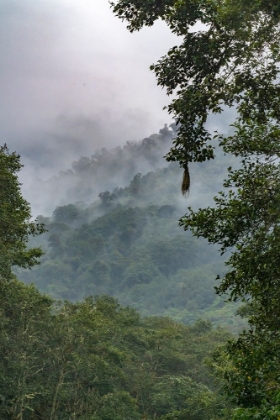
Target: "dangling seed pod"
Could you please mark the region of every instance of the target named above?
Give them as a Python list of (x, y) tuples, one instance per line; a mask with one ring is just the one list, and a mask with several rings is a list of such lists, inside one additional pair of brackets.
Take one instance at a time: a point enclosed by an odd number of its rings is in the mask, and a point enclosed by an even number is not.
[(190, 176), (188, 167), (188, 163), (186, 162), (184, 167), (184, 171), (183, 176), (181, 190), (184, 197), (188, 192), (190, 188)]

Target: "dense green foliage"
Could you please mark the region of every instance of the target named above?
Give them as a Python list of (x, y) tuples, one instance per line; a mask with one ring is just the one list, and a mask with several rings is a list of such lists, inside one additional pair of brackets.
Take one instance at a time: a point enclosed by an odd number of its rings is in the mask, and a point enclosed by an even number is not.
[(39, 248), (26, 249), (29, 235), (35, 235), (39, 233), (43, 230), (41, 225), (35, 222), (30, 222), (31, 216), (30, 206), (22, 196), (18, 179), (17, 174), (21, 167), (19, 156), (15, 153), (10, 153), (6, 145), (0, 147), (0, 278), (12, 278), (11, 266), (15, 266), (27, 268), (38, 264), (38, 258), (43, 254)]
[[(186, 228), (190, 227), (195, 235), (207, 238), (209, 242), (220, 245), (222, 253), (231, 248), (231, 255), (227, 262), (228, 269), (217, 290), (219, 294), (228, 293), (230, 300), (241, 300), (247, 303), (246, 311), (249, 318), (250, 330), (242, 334), (236, 343), (228, 346), (228, 351), (236, 370), (227, 373), (229, 393), (241, 407), (236, 418), (247, 419), (274, 419), (280, 416), (279, 383), (279, 293), (279, 192), (279, 140), (268, 138), (269, 144), (264, 141), (265, 137), (263, 130), (259, 127), (259, 138), (251, 132), (250, 140), (247, 132), (248, 142), (242, 144), (242, 139), (239, 132), (232, 136), (223, 139), (225, 149), (243, 157), (241, 169), (235, 170), (230, 169), (225, 185), (228, 191), (220, 193), (215, 199), (215, 207), (210, 207), (194, 212), (183, 218), (181, 222)], [(250, 128), (255, 132), (256, 126)]]
[(32, 286), (26, 286), (16, 281), (9, 282), (1, 281), (0, 286), (1, 315), (0, 322), (0, 373), (1, 377), (0, 392), (0, 416), (2, 420), (56, 420), (107, 420), (170, 419), (211, 420), (227, 419), (229, 408), (219, 391), (219, 385), (210, 374), (203, 361), (217, 345), (223, 344), (229, 336), (225, 331), (211, 329), (210, 323), (200, 321), (191, 328), (176, 323), (167, 318), (153, 318), (141, 319), (136, 311), (121, 306), (112, 298), (93, 299), (89, 298), (79, 303), (57, 303), (40, 293)]

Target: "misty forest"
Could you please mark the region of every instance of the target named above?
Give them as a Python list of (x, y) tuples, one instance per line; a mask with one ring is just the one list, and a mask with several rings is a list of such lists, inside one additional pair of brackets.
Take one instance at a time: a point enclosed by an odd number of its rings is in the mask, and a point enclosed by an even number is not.
[(45, 213), (33, 217), (30, 204), (23, 196), (19, 179), (22, 167), (20, 155), (5, 144), (0, 148), (0, 353), (0, 420), (280, 420), (280, 263), (279, 162), (280, 127), (279, 40), (280, 5), (278, 1), (219, 0), (120, 0), (110, 3), (112, 11), (133, 33), (162, 19), (177, 38), (179, 45), (172, 48), (151, 67), (157, 82), (172, 97), (167, 108), (174, 121), (144, 139), (132, 140), (116, 147), (96, 149), (91, 156), (78, 156), (70, 167), (45, 180), (34, 178), (30, 187), (35, 202), (45, 201)]

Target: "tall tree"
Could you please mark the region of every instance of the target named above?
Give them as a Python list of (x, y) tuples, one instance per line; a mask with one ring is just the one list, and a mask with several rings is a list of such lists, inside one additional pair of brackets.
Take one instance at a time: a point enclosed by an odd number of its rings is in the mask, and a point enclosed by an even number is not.
[(234, 368), (226, 373), (229, 392), (244, 411), (238, 411), (241, 419), (274, 419), (280, 416), (279, 392), (280, 388), (278, 359), (279, 359), (280, 338), (279, 333), (280, 312), (279, 299), (280, 295), (279, 238), (280, 215), (279, 210), (279, 196), (280, 176), (278, 134), (273, 141), (266, 137), (267, 127), (261, 130), (260, 126), (251, 125), (251, 132), (245, 133), (243, 137), (239, 130), (234, 135), (223, 140), (225, 149), (243, 157), (241, 168), (235, 169), (229, 168), (228, 177), (224, 184), (226, 190), (215, 197), (215, 206), (190, 213), (181, 219), (181, 224), (186, 229), (190, 228), (195, 235), (207, 238), (209, 242), (219, 244), (222, 253), (228, 252), (229, 257), (227, 263), (228, 270), (216, 289), (219, 294), (229, 294), (229, 300), (241, 300), (247, 303), (246, 313), (249, 318), (250, 329), (239, 337), (238, 341), (228, 345), (228, 349)]
[(31, 221), (31, 211), (29, 203), (23, 197), (21, 193), (19, 180), (17, 174), (21, 168), (20, 157), (15, 153), (10, 153), (6, 145), (0, 147), (0, 243), (0, 278), (12, 278), (12, 273), (11, 269), (14, 266), (29, 268), (38, 263), (38, 258), (42, 255), (42, 251), (38, 248), (34, 248), (28, 249), (27, 244), (29, 235), (35, 235), (43, 232), (43, 226), (35, 221)]
[[(227, 346), (232, 365), (226, 372), (229, 393), (241, 408), (236, 411), (236, 419), (280, 419), (279, 337), (280, 306), (279, 231), (280, 221), (279, 206), (280, 202), (279, 191), (280, 184), (279, 147), (280, 133), (279, 70), (280, 54), (279, 33), (280, 5), (278, 1), (219, 0), (183, 1), (167, 0), (121, 0), (111, 5), (118, 17), (128, 20), (130, 31), (138, 30), (145, 25), (151, 26), (157, 18), (161, 18), (169, 25), (173, 33), (183, 37), (182, 44), (169, 50), (168, 54), (152, 67), (156, 74), (159, 85), (166, 87), (168, 95), (177, 89), (177, 95), (168, 108), (180, 124), (178, 134), (173, 147), (167, 155), (167, 160), (177, 160), (185, 170), (183, 192), (189, 188), (187, 164), (192, 161), (201, 161), (213, 157), (212, 137), (218, 138), (224, 151), (239, 157), (241, 161), (238, 169), (229, 168), (228, 177), (224, 183), (225, 191), (215, 196), (215, 206), (190, 213), (181, 219), (181, 225), (192, 230), (195, 235), (207, 238), (210, 243), (220, 244), (221, 253), (230, 252), (227, 264), (228, 270), (217, 289), (220, 294), (229, 293), (229, 299), (249, 302), (248, 310), (250, 330), (242, 334), (237, 341)], [(205, 126), (209, 115), (220, 113), (228, 107), (234, 107), (237, 116), (232, 125), (233, 135), (226, 136), (216, 133), (212, 136)], [(194, 23), (204, 23), (203, 30), (195, 30)]]

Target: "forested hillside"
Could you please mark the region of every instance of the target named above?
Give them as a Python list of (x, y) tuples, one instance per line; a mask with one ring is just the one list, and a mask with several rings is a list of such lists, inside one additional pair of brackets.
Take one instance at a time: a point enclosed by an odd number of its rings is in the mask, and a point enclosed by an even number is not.
[[(224, 345), (230, 334), (224, 330), (212, 328), (211, 322), (199, 321), (192, 326), (185, 326), (168, 318), (158, 317), (142, 317), (135, 309), (121, 306), (116, 299), (108, 296), (87, 298), (76, 302), (57, 301), (38, 291), (34, 285), (26, 285), (15, 278), (11, 268), (30, 268), (37, 264), (42, 251), (38, 247), (27, 248), (28, 237), (42, 234), (44, 227), (37, 221), (32, 221), (29, 203), (22, 196), (17, 174), (21, 167), (19, 156), (5, 146), (0, 148), (0, 216), (1, 220), (0, 233), (1, 264), (0, 271), (0, 420), (138, 420), (142, 419), (175, 420), (187, 418), (191, 420), (227, 419), (232, 407), (221, 392), (222, 382), (218, 375), (211, 374), (207, 365), (215, 364), (211, 357), (217, 346)], [(106, 284), (108, 271), (104, 270), (105, 264), (93, 258), (106, 247), (106, 240), (112, 230), (118, 208), (97, 219), (92, 232), (89, 225), (78, 228), (77, 215), (71, 205), (66, 208), (56, 210), (51, 235), (68, 230), (72, 237), (88, 230), (92, 246), (86, 255), (92, 257), (96, 268), (96, 284)], [(121, 234), (125, 234), (126, 240), (133, 242), (133, 236), (141, 233), (141, 223), (138, 229), (122, 229), (128, 225), (124, 220), (137, 220), (129, 207), (119, 224)], [(85, 249), (79, 254), (79, 246), (73, 248), (74, 256), (70, 263), (74, 267), (79, 258), (83, 259)], [(67, 243), (66, 238), (61, 250), (54, 235), (53, 240), (59, 248), (53, 248), (49, 253), (62, 252)], [(143, 223), (146, 216), (139, 207), (136, 211), (138, 221)], [(161, 215), (170, 217), (170, 208), (162, 207)], [(61, 222), (77, 223), (76, 230)], [(60, 288), (59, 277), (56, 282)], [(105, 223), (106, 216), (110, 222)], [(152, 213), (147, 215), (152, 219)]]
[[(157, 133), (150, 136), (140, 141), (131, 140), (122, 147), (119, 146), (109, 150), (103, 148), (99, 150), (93, 150), (91, 156), (82, 156), (77, 155), (77, 160), (74, 161), (69, 169), (65, 171), (61, 171), (56, 175), (47, 180), (43, 180), (39, 178), (34, 179), (27, 193), (34, 207), (40, 212), (46, 215), (51, 215), (55, 207), (68, 204), (74, 202), (82, 202), (89, 204), (93, 202), (101, 192), (126, 186), (129, 181), (138, 173), (146, 173), (157, 168), (167, 166), (167, 162), (162, 158), (167, 152), (176, 134), (176, 128), (174, 123), (168, 127), (166, 126)], [(115, 143), (123, 144), (122, 140), (116, 132), (116, 138), (111, 140)]]
[[(58, 299), (80, 300), (87, 296), (108, 294), (118, 298), (122, 304), (129, 305), (140, 311), (142, 315), (167, 315), (187, 324), (192, 323), (199, 318), (208, 319), (217, 324), (221, 324), (235, 331), (242, 325), (240, 318), (233, 317), (236, 310), (235, 305), (225, 305), (222, 299), (216, 297), (214, 289), (216, 276), (224, 271), (223, 261), (218, 255), (215, 247), (209, 247), (206, 241), (193, 238), (189, 232), (184, 232), (178, 225), (178, 221), (191, 203), (195, 208), (210, 203), (215, 190), (221, 185), (226, 166), (235, 161), (219, 152), (215, 163), (205, 163), (193, 173), (195, 180), (190, 193), (186, 198), (181, 197), (180, 186), (182, 172), (176, 163), (171, 163), (162, 168), (162, 155), (166, 140), (166, 134), (170, 135), (171, 131), (166, 128), (158, 134), (133, 145), (133, 163), (127, 166), (127, 147), (102, 152), (95, 161), (94, 169), (92, 169), (92, 159), (83, 158), (79, 162), (86, 162), (82, 176), (79, 171), (74, 175), (80, 184), (78, 197), (85, 195), (92, 179), (97, 198), (90, 204), (78, 202), (56, 207), (51, 218), (40, 216), (39, 220), (44, 223), (47, 231), (36, 244), (42, 245), (45, 252), (40, 265), (30, 272), (18, 272), (19, 278), (28, 283), (33, 282), (43, 291)], [(103, 187), (105, 181), (98, 184), (98, 179), (110, 180), (113, 165), (113, 182), (132, 172), (132, 168), (138, 169), (145, 159), (155, 169), (143, 175), (139, 173), (133, 174), (126, 186), (104, 191), (98, 189)], [(63, 174), (64, 180), (70, 189), (73, 172)], [(73, 188), (73, 198), (78, 193)], [(84, 179), (85, 191), (81, 186)], [(119, 164), (114, 165), (116, 158)], [(111, 157), (106, 160), (104, 156)]]
[(1, 381), (0, 390), (0, 420), (46, 420), (53, 419), (66, 420), (78, 418), (82, 420), (129, 420), (152, 419), (171, 420), (188, 418), (192, 420), (227, 419), (230, 407), (218, 390), (222, 384), (213, 378), (203, 361), (212, 354), (215, 348), (229, 338), (229, 334), (221, 330), (213, 330), (208, 322), (199, 322), (192, 327), (183, 326), (165, 318), (141, 318), (135, 310), (120, 306), (113, 298), (106, 297), (99, 299), (90, 298), (78, 303), (55, 303), (48, 296), (41, 295), (33, 286), (26, 286), (16, 281), (7, 282), (1, 281), (0, 362)]

